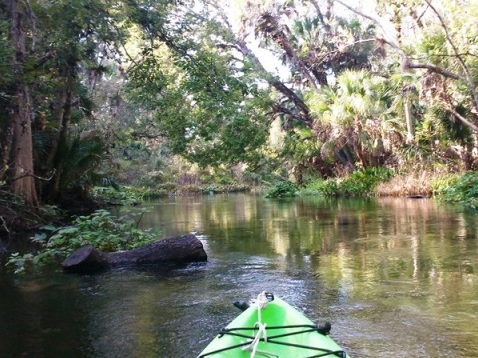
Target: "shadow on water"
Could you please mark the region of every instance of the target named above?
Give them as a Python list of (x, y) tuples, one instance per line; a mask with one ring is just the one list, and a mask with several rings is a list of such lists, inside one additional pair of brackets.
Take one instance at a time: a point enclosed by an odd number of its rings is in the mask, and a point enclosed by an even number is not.
[(355, 357), (478, 357), (478, 328), (476, 324), (478, 303), (478, 239), (476, 215), (443, 207), (429, 200), (401, 200), (397, 199), (341, 201), (326, 201), (315, 198), (301, 198), (279, 202), (242, 194), (241, 195), (174, 198), (152, 203), (152, 212), (144, 217), (142, 225), (162, 230), (166, 237), (194, 231), (205, 245), (209, 262), (166, 269), (152, 267), (132, 270), (120, 269), (89, 276), (69, 275), (56, 271), (47, 271), (18, 278), (0, 271), (0, 352), (9, 357), (193, 357), (199, 353), (221, 328), (239, 313), (231, 302), (249, 300), (263, 290), (274, 292), (302, 311), (317, 323), (332, 322), (332, 337)]

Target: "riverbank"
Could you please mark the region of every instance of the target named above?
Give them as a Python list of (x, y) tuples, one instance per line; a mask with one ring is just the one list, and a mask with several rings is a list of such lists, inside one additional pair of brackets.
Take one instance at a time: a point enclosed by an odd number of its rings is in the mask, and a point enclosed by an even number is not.
[[(72, 217), (89, 214), (98, 209), (115, 206), (133, 206), (138, 205), (145, 201), (170, 196), (177, 196), (206, 195), (243, 192), (265, 192), (270, 187), (235, 183), (231, 184), (210, 183), (190, 185), (181, 185), (173, 183), (166, 183), (151, 187), (117, 186), (96, 187), (91, 190), (88, 196), (70, 195), (57, 205), (44, 205), (35, 212), (25, 207), (22, 203), (11, 196), (0, 196), (3, 204), (0, 208), (0, 239), (20, 233), (30, 233), (43, 225), (54, 223), (58, 226), (69, 221)], [(388, 180), (380, 182), (373, 190), (372, 195), (379, 197), (409, 197), (413, 196), (432, 197), (436, 195), (437, 190), (452, 178), (459, 178), (459, 174), (455, 175), (422, 171), (394, 175)], [(321, 195), (312, 187), (298, 188), (307, 195)], [(362, 179), (359, 175), (356, 180), (359, 184)]]
[(417, 196), (432, 197), (437, 189), (437, 185), (445, 180), (445, 178), (449, 178), (451, 176), (449, 175), (433, 173), (422, 171), (424, 172), (416, 172), (393, 176), (389, 181), (381, 183), (377, 186), (376, 191), (378, 197), (404, 197)]

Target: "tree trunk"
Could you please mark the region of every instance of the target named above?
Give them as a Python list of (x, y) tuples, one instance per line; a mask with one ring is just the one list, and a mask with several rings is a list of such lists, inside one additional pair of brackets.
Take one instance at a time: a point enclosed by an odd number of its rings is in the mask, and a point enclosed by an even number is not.
[(58, 124), (57, 133), (52, 142), (52, 146), (46, 164), (46, 169), (53, 168), (55, 174), (48, 188), (49, 192), (47, 195), (50, 200), (55, 200), (57, 197), (60, 190), (60, 183), (63, 170), (61, 161), (57, 160), (58, 150), (59, 144), (62, 142), (66, 142), (68, 135), (68, 131), (71, 120), (72, 110), (72, 93), (73, 79), (69, 76), (65, 81), (64, 88), (61, 88), (59, 99)]
[(406, 98), (405, 97), (404, 108), (405, 115), (407, 130), (407, 134), (406, 143), (411, 145), (414, 141), (414, 133), (413, 118), (412, 107), (410, 101), (410, 99)]
[[(313, 126), (313, 119), (310, 115), (310, 110), (308, 106), (301, 97), (300, 97), (291, 89), (287, 87), (284, 83), (268, 72), (264, 68), (259, 60), (255, 55), (248, 47), (245, 41), (240, 39), (236, 39), (236, 45), (243, 55), (249, 58), (255, 68), (263, 79), (266, 81), (279, 92), (286, 97), (297, 107), (298, 113), (289, 110), (284, 113), (301, 122), (310, 128)], [(284, 111), (286, 108), (277, 104), (275, 108), (280, 111)]]
[(108, 253), (102, 252), (94, 248), (90, 245), (85, 246), (77, 250), (62, 262), (62, 266), (66, 272), (97, 272), (108, 268), (122, 266), (140, 266), (159, 265), (167, 263), (178, 263), (199, 262), (207, 260), (207, 255), (200, 240), (195, 235), (189, 234), (182, 236), (159, 240), (133, 250)]
[[(466, 170), (478, 170), (478, 133), (477, 131), (473, 131), (473, 146), (472, 150), (468, 152), (469, 157), (469, 161), (470, 162), (465, 162), (466, 168)], [(476, 115), (472, 116), (476, 117)], [(467, 164), (469, 163), (469, 167)], [(475, 120), (476, 122), (476, 118), (475, 117)]]
[(281, 28), (279, 24), (276, 16), (275, 16), (267, 12), (261, 15), (261, 22), (257, 28), (262, 31), (265, 37), (269, 37), (271, 41), (275, 42), (278, 46), (284, 50), (289, 60), (300, 74), (309, 82), (310, 86), (317, 90), (318, 86), (308, 67), (296, 53), (295, 49), (291, 45), (288, 38)]
[(1, 144), (0, 152), (0, 182), (4, 180), (9, 169), (10, 155), (12, 146), (13, 134), (13, 129), (9, 122), (4, 124), (0, 130), (0, 146)]
[(10, 124), (12, 132), (11, 162), (14, 164), (10, 174), (10, 181), (13, 192), (17, 195), (23, 197), (27, 206), (34, 208), (38, 207), (39, 203), (38, 197), (35, 185), (33, 162), (33, 151), (31, 122), (30, 99), (29, 89), (24, 82), (23, 73), (24, 75), (25, 57), (26, 52), (25, 45), (25, 37), (23, 20), (26, 15), (22, 13), (19, 0), (10, 0), (9, 5), (9, 14), (11, 22), (11, 26), (9, 34), (9, 38), (14, 47), (14, 55), (12, 61), (12, 65), (15, 77), (13, 86), (10, 116)]

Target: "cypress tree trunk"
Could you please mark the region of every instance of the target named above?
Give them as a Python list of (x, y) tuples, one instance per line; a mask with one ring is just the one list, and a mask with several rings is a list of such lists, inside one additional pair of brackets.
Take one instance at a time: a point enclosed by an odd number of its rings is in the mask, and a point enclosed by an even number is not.
[(9, 37), (14, 49), (14, 55), (12, 61), (12, 65), (15, 77), (12, 89), (12, 97), (10, 109), (10, 127), (13, 136), (10, 154), (13, 167), (10, 173), (10, 178), (11, 188), (14, 193), (24, 198), (26, 205), (34, 208), (38, 207), (39, 203), (38, 197), (35, 185), (33, 162), (33, 151), (31, 122), (30, 99), (30, 93), (28, 88), (24, 81), (23, 75), (25, 63), (26, 46), (25, 45), (26, 40), (24, 28), (24, 20), (26, 16), (22, 11), (22, 6), (19, 0), (10, 0), (8, 4), (9, 14), (9, 18), (11, 22)]

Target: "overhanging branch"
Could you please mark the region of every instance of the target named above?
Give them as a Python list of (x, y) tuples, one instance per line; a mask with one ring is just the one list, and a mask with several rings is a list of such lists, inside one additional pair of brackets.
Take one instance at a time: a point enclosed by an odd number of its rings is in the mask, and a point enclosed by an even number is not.
[(444, 32), (447, 40), (451, 47), (456, 58), (460, 64), (465, 74), (465, 79), (473, 96), (475, 107), (478, 108), (478, 94), (475, 89), (476, 85), (474, 81), (470, 71), (467, 65), (460, 54), (456, 46), (452, 40), (448, 30), (448, 28), (444, 21), (442, 16), (432, 4), (429, 0), (424, 0), (433, 11), (437, 17)]
[(465, 78), (450, 71), (449, 71), (437, 66), (425, 63), (418, 63), (408, 62), (408, 60), (405, 64), (405, 68), (412, 69), (426, 69), (430, 71), (441, 75), (447, 78), (449, 78), (462, 81), (467, 81), (466, 78)]
[(478, 126), (474, 124), (468, 120), (453, 108), (454, 107), (446, 103), (445, 104), (445, 109), (449, 111), (451, 113), (462, 122), (472, 130), (476, 133), (478, 133)]
[(278, 112), (289, 115), (292, 118), (298, 121), (306, 126), (310, 128), (312, 128), (312, 123), (306, 118), (302, 115), (293, 111), (292, 110), (280, 105), (281, 104), (274, 104), (274, 109)]

